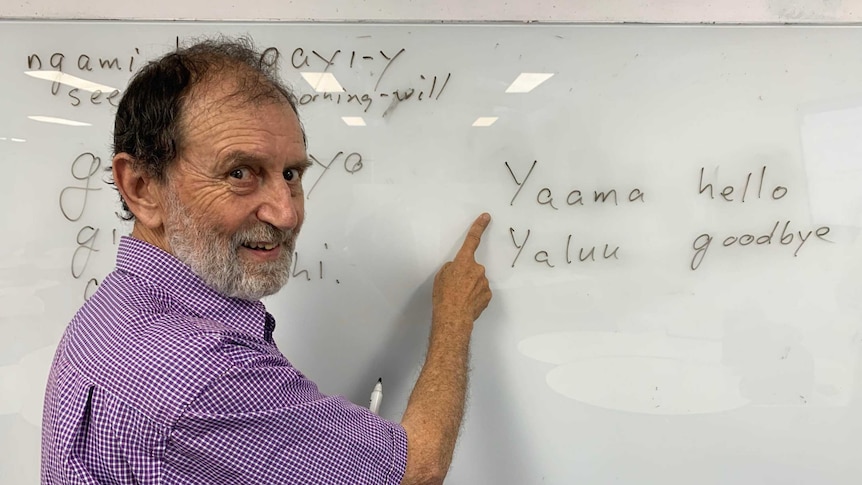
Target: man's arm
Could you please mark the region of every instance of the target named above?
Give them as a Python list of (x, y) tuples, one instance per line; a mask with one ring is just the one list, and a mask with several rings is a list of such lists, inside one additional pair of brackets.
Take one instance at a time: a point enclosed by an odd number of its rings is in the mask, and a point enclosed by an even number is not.
[(411, 395), (401, 423), (407, 433), (408, 445), (407, 467), (402, 485), (442, 483), (448, 471), (462, 419), (467, 383), (470, 338), (474, 322), (488, 305), (491, 294), (484, 267), (475, 261), (475, 252), (480, 243), (482, 234), (490, 221), (489, 214), (482, 214), (472, 225), (462, 246), (453, 261), (446, 263), (437, 274), (434, 282), (432, 323), (426, 360)]

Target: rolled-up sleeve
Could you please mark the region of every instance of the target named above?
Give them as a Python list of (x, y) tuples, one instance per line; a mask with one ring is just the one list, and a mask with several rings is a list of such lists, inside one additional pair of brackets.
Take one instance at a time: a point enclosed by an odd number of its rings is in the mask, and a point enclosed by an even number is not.
[(165, 455), (165, 477), (169, 483), (197, 483), (230, 484), (244, 483), (301, 484), (399, 484), (403, 478), (407, 456), (407, 437), (402, 427), (340, 397), (322, 395), (315, 385), (282, 358), (255, 354), (215, 379), (186, 409), (172, 427)]

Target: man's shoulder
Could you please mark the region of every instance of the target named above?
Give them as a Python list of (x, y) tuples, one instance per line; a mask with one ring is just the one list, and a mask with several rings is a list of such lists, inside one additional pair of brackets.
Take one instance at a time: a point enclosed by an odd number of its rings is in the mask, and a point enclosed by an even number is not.
[(98, 346), (119, 351), (130, 351), (131, 347), (153, 338), (165, 341), (169, 339), (181, 339), (195, 333), (195, 315), (173, 297), (168, 289), (147, 282), (136, 276), (120, 271), (114, 271), (105, 279), (100, 287), (87, 301), (76, 314), (70, 323), (69, 329), (72, 335), (79, 336), (85, 344)]
[(154, 420), (165, 422), (174, 419), (182, 407), (214, 379), (224, 373), (234, 364), (221, 349), (224, 339), (221, 323), (198, 317), (177, 301), (165, 289), (139, 281), (132, 276), (114, 271), (103, 283), (99, 289), (77, 313), (70, 324), (63, 344), (65, 357), (88, 381), (112, 394)]

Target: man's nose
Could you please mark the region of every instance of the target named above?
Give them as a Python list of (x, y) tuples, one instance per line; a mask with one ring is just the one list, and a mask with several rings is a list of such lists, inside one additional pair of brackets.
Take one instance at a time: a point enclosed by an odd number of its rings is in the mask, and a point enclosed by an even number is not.
[(294, 195), (288, 183), (282, 177), (269, 179), (263, 187), (264, 197), (257, 214), (259, 220), (270, 224), (282, 230), (290, 230), (296, 227), (298, 220), (296, 201), (293, 199)]

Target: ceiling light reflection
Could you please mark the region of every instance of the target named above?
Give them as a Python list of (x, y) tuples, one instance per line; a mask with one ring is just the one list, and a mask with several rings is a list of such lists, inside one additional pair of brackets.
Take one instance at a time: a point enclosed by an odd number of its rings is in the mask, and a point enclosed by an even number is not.
[(531, 91), (554, 75), (553, 73), (521, 73), (510, 86), (506, 89), (505, 93), (526, 93)]
[(493, 125), (498, 119), (498, 117), (479, 117), (473, 122), (472, 127), (487, 127)]
[(36, 78), (60, 83), (90, 92), (100, 91), (107, 92), (119, 91), (118, 89), (105, 85), (97, 83), (80, 78), (58, 71), (25, 71), (26, 75)]
[(366, 126), (365, 120), (361, 117), (342, 116), (344, 117), (340, 118), (349, 126)]
[(83, 122), (61, 118), (46, 116), (28, 116), (29, 119), (42, 122), (59, 124), (63, 125), (72, 126), (93, 126), (89, 123)]
[(317, 92), (343, 92), (345, 91), (332, 73), (320, 72), (302, 72), (301, 74), (304, 80)]

